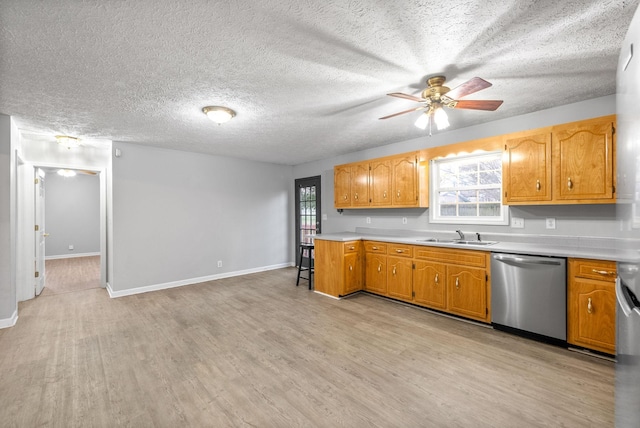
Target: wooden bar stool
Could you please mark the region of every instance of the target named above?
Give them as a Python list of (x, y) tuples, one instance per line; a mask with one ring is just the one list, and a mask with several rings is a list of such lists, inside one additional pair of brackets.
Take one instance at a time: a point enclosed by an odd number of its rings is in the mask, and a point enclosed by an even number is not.
[[(314, 259), (313, 257), (314, 245), (309, 243), (304, 243), (300, 245), (300, 259), (298, 269), (297, 279), (296, 286), (298, 286), (301, 278), (308, 280), (309, 284), (309, 290), (313, 289), (312, 288), (312, 281), (314, 270)], [(303, 256), (306, 250), (308, 257), (306, 257), (308, 261), (307, 266), (303, 267), (305, 257)], [(308, 271), (308, 277), (301, 276), (301, 272)]]

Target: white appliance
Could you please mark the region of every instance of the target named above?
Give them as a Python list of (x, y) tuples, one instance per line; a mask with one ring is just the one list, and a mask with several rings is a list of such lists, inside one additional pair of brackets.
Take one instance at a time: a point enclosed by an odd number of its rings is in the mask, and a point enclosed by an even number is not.
[(616, 282), (617, 307), (616, 370), (616, 427), (640, 427), (640, 301), (640, 245), (635, 240), (640, 238), (640, 11), (637, 9), (620, 52), (617, 74), (617, 94), (616, 98), (617, 130), (617, 195), (616, 216), (621, 226), (620, 238), (627, 238), (620, 241), (620, 249), (629, 255), (618, 261), (618, 278)]

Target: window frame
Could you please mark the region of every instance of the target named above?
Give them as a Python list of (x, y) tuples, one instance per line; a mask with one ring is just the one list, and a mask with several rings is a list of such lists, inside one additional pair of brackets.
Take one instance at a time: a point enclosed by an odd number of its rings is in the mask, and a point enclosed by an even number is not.
[[(509, 207), (503, 204), (502, 198), (503, 192), (502, 159), (502, 151), (478, 151), (473, 153), (467, 154), (435, 158), (430, 160), (430, 172), (429, 176), (430, 180), (429, 190), (430, 196), (429, 223), (444, 224), (461, 224), (484, 225), (509, 225)], [(500, 162), (500, 185), (498, 189), (500, 196), (500, 215), (491, 217), (471, 216), (461, 216), (457, 215), (454, 217), (449, 216), (445, 217), (440, 215), (440, 206), (439, 195), (442, 188), (440, 186), (440, 164), (466, 160), (470, 158), (494, 157)], [(462, 188), (459, 186), (451, 188), (444, 188), (447, 190), (455, 189), (457, 193), (461, 190), (471, 190), (468, 188)], [(475, 189), (482, 188), (482, 186), (476, 186)]]

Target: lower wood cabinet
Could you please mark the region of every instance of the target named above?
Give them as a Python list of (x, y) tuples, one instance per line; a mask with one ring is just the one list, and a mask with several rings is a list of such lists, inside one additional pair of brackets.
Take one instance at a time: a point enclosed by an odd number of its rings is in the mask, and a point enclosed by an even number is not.
[(379, 294), (386, 295), (387, 291), (387, 244), (369, 241), (365, 241), (364, 245), (365, 249), (365, 283), (364, 290)]
[(616, 319), (616, 299), (615, 290), (616, 266), (615, 262), (580, 259), (568, 259), (567, 320), (567, 339), (568, 343), (610, 354), (615, 354)]
[(414, 303), (440, 310), (446, 310), (447, 306), (446, 273), (446, 265), (441, 263), (419, 260), (414, 260), (413, 282), (414, 298)]
[(362, 240), (344, 242), (320, 240), (316, 240), (314, 246), (314, 286), (315, 290), (335, 297), (341, 297), (363, 289), (363, 261)]
[(490, 322), (490, 289), (488, 272), (490, 265), (488, 252), (469, 250), (461, 250), (439, 247), (417, 246), (369, 241), (365, 241), (365, 290), (374, 293), (484, 322)]

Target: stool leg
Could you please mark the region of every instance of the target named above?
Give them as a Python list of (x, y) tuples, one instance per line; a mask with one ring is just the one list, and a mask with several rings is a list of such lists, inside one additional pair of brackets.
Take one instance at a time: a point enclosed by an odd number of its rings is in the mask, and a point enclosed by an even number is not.
[(301, 246), (299, 266), (298, 267), (297, 279), (296, 286), (300, 285), (299, 284), (302, 267), (303, 259), (304, 247)]
[(309, 290), (312, 290), (312, 280), (314, 272), (314, 257), (312, 257), (313, 250), (311, 248), (309, 251)]

